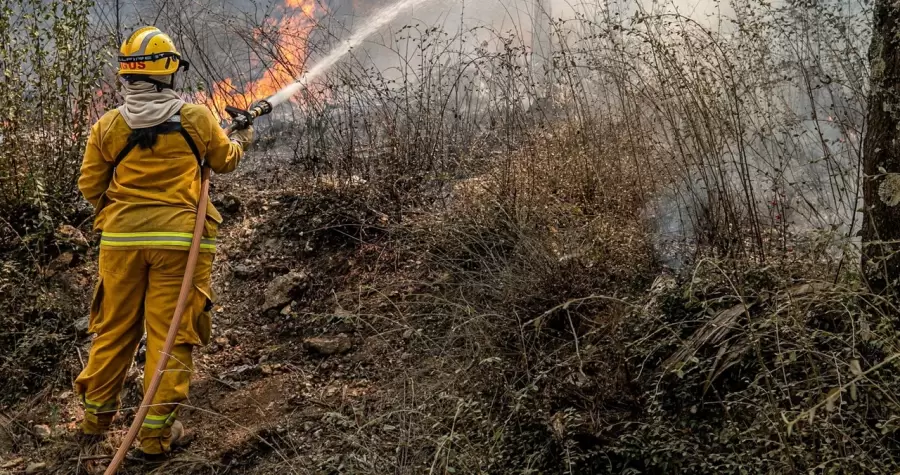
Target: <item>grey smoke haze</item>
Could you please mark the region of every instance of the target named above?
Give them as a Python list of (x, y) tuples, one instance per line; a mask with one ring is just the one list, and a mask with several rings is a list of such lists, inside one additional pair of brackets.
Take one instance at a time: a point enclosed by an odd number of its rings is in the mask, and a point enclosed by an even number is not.
[[(653, 13), (674, 12), (687, 16), (715, 32), (726, 33), (733, 27), (734, 10), (729, 2), (706, 0), (672, 0), (663, 2), (652, 0), (573, 1), (564, 0), (434, 0), (403, 13), (372, 37), (360, 48), (356, 57), (382, 71), (398, 66), (396, 50), (399, 45), (394, 42), (394, 35), (404, 26), (438, 27), (452, 36), (461, 30), (483, 28), (518, 37), (522, 44), (535, 49), (539, 53), (547, 50), (546, 43), (551, 31), (551, 18), (565, 29), (575, 24), (564, 23), (579, 16), (592, 19), (604, 8), (624, 18), (630, 17), (637, 10)], [(223, 55), (239, 53), (244, 47), (236, 36), (260, 24), (283, 15), (281, 0), (200, 0), (182, 3), (128, 0), (98, 0), (95, 10), (98, 21), (123, 38), (136, 28), (149, 24), (157, 25), (171, 32), (184, 47), (188, 56), (196, 56), (200, 49), (214, 61)], [(366, 22), (370, 14), (391, 3), (387, 0), (317, 0), (328, 13), (323, 20), (329, 36), (346, 37)], [(249, 61), (227, 64), (218, 65), (216, 73), (224, 78), (240, 72), (228, 69), (244, 69)]]
[[(855, 151), (859, 149), (862, 125), (864, 71), (857, 77), (850, 77), (866, 68), (839, 63), (855, 56), (865, 57), (869, 29), (858, 26), (845, 51), (829, 51), (831, 39), (817, 36), (815, 22), (814, 9), (793, 5), (799, 21), (786, 29), (808, 24), (808, 44), (780, 43), (774, 63), (761, 64), (776, 86), (764, 91), (747, 90), (742, 101), (766, 103), (765, 107), (745, 109), (746, 150), (738, 154), (732, 144), (724, 144), (718, 152), (727, 186), (737, 192), (741, 186), (737, 163), (744, 159), (749, 166), (751, 183), (758, 191), (754, 205), (769, 212), (771, 220), (785, 222), (790, 233), (834, 228), (846, 237), (859, 222), (856, 210)], [(416, 58), (401, 57), (397, 52), (408, 51), (412, 40), (397, 40), (403, 26), (438, 27), (452, 36), (463, 29), (481, 40), (492, 36), (487, 30), (515, 36), (524, 46), (546, 51), (551, 19), (562, 20), (563, 28), (577, 28), (577, 22), (565, 23), (579, 15), (592, 19), (604, 8), (618, 18), (629, 18), (638, 10), (653, 13), (679, 13), (726, 39), (733, 37), (734, 20), (749, 3), (741, 1), (675, 0), (664, 2), (649, 0), (593, 1), (533, 0), (435, 0), (405, 12), (364, 43), (353, 55), (360, 66), (376, 69), (389, 78), (401, 78), (401, 65), (415, 64)], [(190, 54), (198, 55), (199, 49), (212, 56), (215, 73), (224, 77), (246, 72), (253, 61), (233, 62), (217, 61), (240, 50), (242, 42), (235, 39), (234, 32), (263, 21), (270, 14), (278, 15), (280, 2), (261, 3), (250, 0), (215, 1), (201, 0), (183, 5), (184, 11), (160, 10), (161, 2), (120, 2), (119, 22), (125, 34), (136, 26), (152, 23), (171, 27)], [(660, 199), (658, 208), (647, 211), (662, 235), (678, 240), (693, 235), (701, 209), (709, 204), (708, 191), (694, 179), (700, 170), (690, 170)], [(344, 38), (365, 23), (369, 14), (391, 2), (380, 0), (330, 0), (325, 3), (330, 14), (325, 20), (329, 34)], [(610, 91), (606, 76), (585, 74), (584, 83), (595, 108), (614, 115), (617, 109), (601, 96)], [(826, 0), (824, 4), (838, 4), (848, 21), (865, 23), (865, 5), (856, 3), (839, 4)], [(113, 22), (113, 0), (101, 0), (97, 13), (107, 23)], [(754, 73), (754, 64), (738, 64), (747, 73)], [(771, 206), (772, 201), (786, 206), (786, 213)], [(312, 53), (312, 63), (328, 48)], [(787, 2), (775, 2), (768, 11), (784, 6)], [(199, 33), (189, 31), (191, 25), (198, 26)]]

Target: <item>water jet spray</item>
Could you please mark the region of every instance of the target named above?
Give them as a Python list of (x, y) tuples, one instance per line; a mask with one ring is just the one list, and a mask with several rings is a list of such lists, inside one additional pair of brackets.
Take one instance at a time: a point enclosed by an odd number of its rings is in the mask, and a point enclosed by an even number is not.
[(431, 0), (400, 0), (376, 13), (369, 22), (334, 49), (314, 66), (294, 81), (266, 99), (261, 100), (253, 105), (246, 111), (230, 106), (226, 106), (226, 111), (231, 117), (233, 121), (228, 130), (239, 130), (252, 124), (253, 120), (264, 115), (271, 113), (273, 109), (287, 101), (308, 86), (309, 82), (327, 71), (368, 38), (398, 16), (402, 12)]

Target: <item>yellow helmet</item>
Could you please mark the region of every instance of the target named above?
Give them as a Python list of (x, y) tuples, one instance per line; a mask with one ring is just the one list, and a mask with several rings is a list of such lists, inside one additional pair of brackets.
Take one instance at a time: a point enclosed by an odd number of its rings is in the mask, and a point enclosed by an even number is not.
[(164, 76), (173, 74), (183, 67), (187, 70), (190, 65), (181, 58), (171, 38), (155, 27), (149, 26), (135, 31), (122, 45), (120, 49), (121, 54), (118, 58), (119, 66), (118, 75), (128, 75)]

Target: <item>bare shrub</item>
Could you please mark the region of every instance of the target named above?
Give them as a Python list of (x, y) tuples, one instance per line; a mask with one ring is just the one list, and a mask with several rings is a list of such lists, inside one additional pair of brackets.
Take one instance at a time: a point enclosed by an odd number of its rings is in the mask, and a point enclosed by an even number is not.
[[(328, 460), (326, 469), (373, 473), (479, 473), (719, 473), (896, 472), (896, 357), (894, 305), (862, 291), (855, 272), (861, 148), (867, 88), (868, 7), (826, 2), (780, 4), (739, 0), (721, 24), (703, 23), (665, 4), (625, 11), (616, 5), (582, 1), (569, 16), (549, 21), (549, 55), (536, 62), (531, 37), (490, 26), (439, 28), (414, 23), (383, 35), (378, 44), (396, 60), (394, 67), (376, 69), (363, 53), (348, 59), (294, 102), (260, 123), (263, 164), (280, 184), (312, 192), (277, 197), (284, 215), (259, 228), (288, 242), (294, 252), (279, 252), (283, 266), (319, 250), (327, 258), (357, 247), (344, 244), (377, 235), (385, 255), (414, 254), (410, 267), (374, 266), (408, 287), (384, 298), (365, 324), (390, 334), (416, 326), (410, 344), (420, 357), (362, 417), (343, 407), (328, 413), (321, 424), (363, 457)], [(211, 2), (195, 2), (161, 10), (161, 24), (175, 32), (198, 68), (187, 80), (190, 93), (207, 93), (227, 77), (235, 92), (249, 86), (270, 67), (296, 75), (345, 30), (322, 17), (300, 35), (285, 33), (285, 7), (269, 4), (252, 11), (214, 11)], [(0, 152), (0, 187), (10, 218), (21, 209), (38, 216), (69, 216), (72, 168), (85, 120), (74, 138), (60, 137), (62, 114), (34, 123), (0, 122), (4, 137), (15, 137), (14, 152)], [(7, 97), (17, 114), (37, 114), (20, 100), (34, 90), (58, 106), (89, 98), (66, 84), (52, 67), (39, 85), (28, 67)], [(13, 332), (2, 344), (44, 356), (46, 348)], [(54, 362), (16, 368), (8, 361), (10, 378), (44, 370)], [(29, 136), (53, 159), (34, 167)], [(278, 42), (306, 48), (309, 56), (286, 56)], [(348, 289), (360, 302), (383, 289)], [(277, 172), (283, 165), (304, 170), (302, 180)], [(33, 64), (7, 47), (10, 64)], [(24, 237), (35, 225), (6, 226)], [(52, 44), (54, 36), (37, 36), (32, 46)], [(21, 267), (10, 267), (6, 275), (24, 279)], [(302, 453), (286, 435), (279, 443)], [(11, 325), (24, 335), (33, 328)]]

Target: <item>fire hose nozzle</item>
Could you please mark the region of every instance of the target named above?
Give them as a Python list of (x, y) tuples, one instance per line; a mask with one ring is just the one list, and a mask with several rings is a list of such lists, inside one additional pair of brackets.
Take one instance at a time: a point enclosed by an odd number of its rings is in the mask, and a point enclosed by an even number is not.
[(253, 124), (254, 116), (248, 111), (230, 106), (226, 106), (224, 111), (231, 116), (232, 122), (229, 128), (235, 130), (240, 130), (245, 129)]
[(251, 107), (249, 113), (255, 118), (268, 114), (272, 112), (273, 108), (272, 104), (266, 100), (261, 100)]
[(271, 104), (265, 100), (261, 100), (250, 108), (249, 110), (245, 110), (230, 106), (226, 106), (225, 111), (231, 116), (232, 120), (231, 129), (236, 130), (240, 130), (245, 129), (251, 125), (256, 118), (271, 112), (273, 108)]

